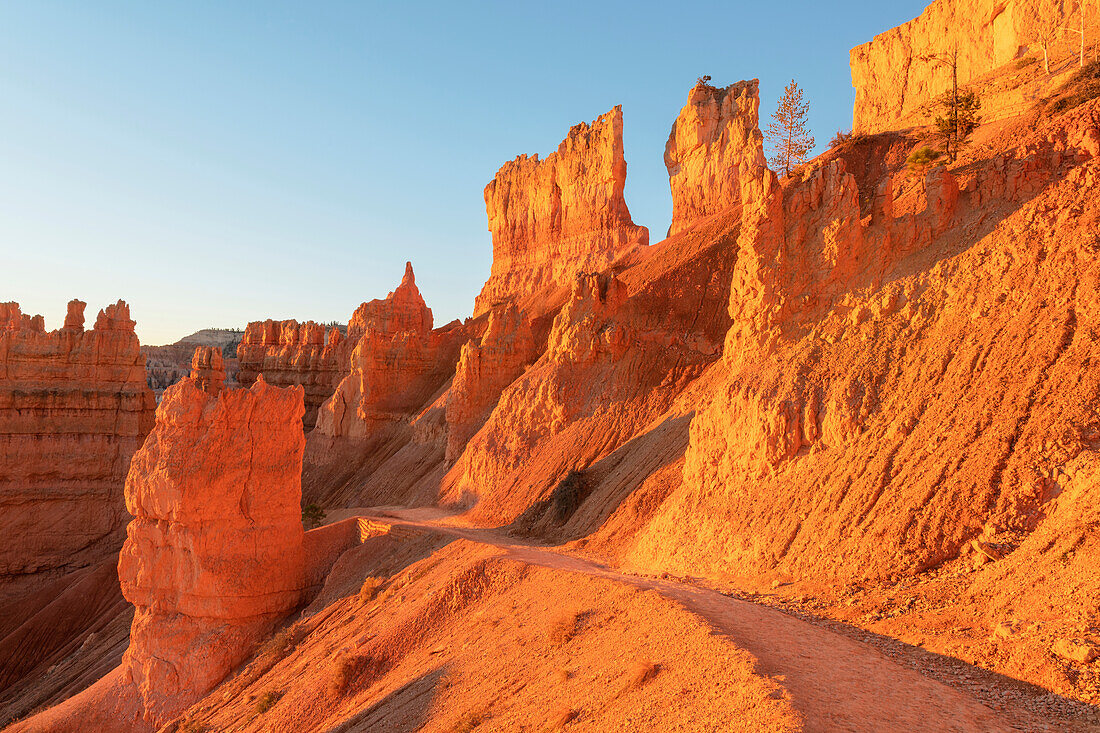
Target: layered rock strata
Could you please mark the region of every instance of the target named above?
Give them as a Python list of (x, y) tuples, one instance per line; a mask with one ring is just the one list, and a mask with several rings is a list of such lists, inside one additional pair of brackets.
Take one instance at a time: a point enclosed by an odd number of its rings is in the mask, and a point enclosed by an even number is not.
[(591, 123), (582, 123), (573, 127), (555, 152), (540, 160), (538, 156), (520, 156), (502, 166), (484, 192), (489, 229), (492, 234), (493, 252), (491, 275), (475, 301), (474, 317), (487, 313), (496, 305), (554, 286), (568, 289), (575, 274), (602, 270), (633, 248), (648, 243), (648, 230), (633, 223), (623, 196), (626, 174), (622, 140), (622, 110), (617, 106)]
[(300, 474), (305, 439), (300, 427), (304, 399), (302, 387), (276, 388), (259, 378), (250, 389), (225, 390), (211, 378), (188, 379), (168, 389), (158, 409), (156, 427), (133, 460), (126, 483), (126, 506), (134, 518), (127, 528), (127, 540), (119, 558), (118, 572), (124, 596), (137, 608), (122, 671), (139, 696), (143, 720), (153, 728), (165, 724), (217, 683), (269, 633), (274, 622), (300, 602), (305, 582)]
[(270, 384), (281, 386), (303, 386), (305, 397), (304, 426), (307, 431), (315, 425), (317, 408), (330, 396), (335, 386), (346, 372), (346, 350), (343, 336), (336, 327), (327, 330), (322, 325), (309, 321), (300, 324), (294, 320), (275, 321), (269, 320), (249, 323), (237, 349), (239, 363), (238, 380), (243, 387), (250, 387), (261, 373)]
[(250, 386), (260, 373), (269, 383), (280, 386), (301, 385), (305, 391), (304, 427), (308, 432), (316, 425), (318, 409), (332, 396), (341, 381), (352, 372), (352, 355), (361, 337), (369, 330), (384, 338), (406, 332), (426, 333), (432, 329), (432, 315), (417, 287), (411, 263), (407, 262), (402, 280), (398, 287), (384, 298), (362, 303), (351, 316), (345, 333), (334, 327), (325, 332), (324, 327), (311, 321), (301, 324), (294, 320), (253, 322), (248, 325), (237, 352), (240, 363), (238, 378), (242, 386)]
[(154, 398), (146, 383), (144, 363), (127, 305), (122, 300), (99, 311), (93, 330), (84, 329), (84, 302), (70, 301), (64, 327), (47, 333), (41, 316), (29, 317), (14, 303), (0, 304), (0, 588), (11, 590), (41, 573), (78, 568), (106, 558), (121, 545), (125, 518), (122, 489), (130, 460), (153, 425)]
[(697, 221), (739, 204), (741, 200), (741, 177), (757, 176), (766, 166), (762, 148), (763, 139), (758, 126), (759, 108), (759, 82), (754, 79), (735, 83), (722, 89), (710, 86), (701, 81), (694, 87), (674, 123), (665, 148), (664, 159), (668, 171), (673, 203), (673, 215), (667, 236), (674, 236)]

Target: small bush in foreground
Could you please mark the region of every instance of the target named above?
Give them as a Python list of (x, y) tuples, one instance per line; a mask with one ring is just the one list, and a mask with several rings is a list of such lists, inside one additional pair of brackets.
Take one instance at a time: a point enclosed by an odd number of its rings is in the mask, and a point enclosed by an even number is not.
[(257, 701), (255, 710), (258, 715), (264, 714), (272, 708), (285, 693), (282, 691), (268, 691), (261, 696)]
[(322, 525), (326, 517), (326, 513), (319, 505), (311, 503), (302, 508), (302, 522), (307, 530), (316, 528)]
[(375, 599), (384, 585), (384, 579), (372, 576), (364, 580), (358, 595), (360, 601), (365, 604)]

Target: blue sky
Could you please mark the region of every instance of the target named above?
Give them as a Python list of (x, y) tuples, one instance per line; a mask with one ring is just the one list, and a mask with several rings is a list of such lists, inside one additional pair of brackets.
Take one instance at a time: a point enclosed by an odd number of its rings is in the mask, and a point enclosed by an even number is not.
[(662, 237), (672, 213), (662, 150), (672, 123), (697, 75), (710, 74), (715, 85), (760, 77), (763, 117), (772, 112), (784, 84), (793, 77), (803, 86), (819, 148), (839, 129), (850, 129), (852, 98), (848, 49), (920, 13), (924, 2), (535, 2), (482, 3), (262, 2), (62, 2), (0, 2), (0, 301), (14, 300), (59, 328), (69, 298), (87, 300), (89, 321), (107, 301), (128, 300), (143, 343), (168, 343), (205, 326), (237, 326), (266, 317), (346, 321), (357, 304), (392, 290), (410, 259), (437, 324), (468, 316), (492, 261), (481, 190), (502, 163), (521, 153), (549, 153), (572, 125), (623, 104), (628, 204), (636, 222), (650, 227), (654, 243)]

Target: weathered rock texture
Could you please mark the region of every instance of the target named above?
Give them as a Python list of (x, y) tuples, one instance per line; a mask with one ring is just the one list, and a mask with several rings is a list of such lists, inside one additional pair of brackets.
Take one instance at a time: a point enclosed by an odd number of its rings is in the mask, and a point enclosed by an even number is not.
[(762, 146), (763, 139), (758, 126), (759, 102), (758, 80), (754, 79), (719, 88), (700, 82), (691, 91), (687, 101), (673, 125), (665, 150), (664, 158), (669, 174), (673, 203), (673, 216), (668, 235), (675, 235), (699, 220), (741, 203), (741, 177), (759, 175), (758, 171), (766, 167)]
[(303, 389), (271, 387), (261, 378), (249, 389), (220, 391), (212, 381), (184, 380), (167, 391), (157, 411), (156, 427), (133, 460), (126, 484), (127, 509), (134, 515), (117, 566), (123, 594), (137, 608), (122, 669), (139, 694), (144, 720), (155, 728), (170, 720), (218, 682), (266, 636), (275, 621), (301, 601), (304, 583), (303, 531), (300, 511), (300, 470), (305, 439), (300, 427), (303, 404)]
[(304, 427), (308, 431), (315, 425), (317, 408), (330, 396), (335, 386), (347, 372), (347, 348), (341, 332), (335, 326), (326, 332), (325, 327), (312, 321), (299, 324), (296, 320), (275, 321), (269, 320), (249, 323), (237, 349), (239, 363), (238, 380), (243, 387), (250, 387), (261, 373), (268, 383), (279, 386), (303, 386), (305, 396)]
[(84, 330), (84, 302), (70, 301), (64, 328), (45, 333), (42, 316), (30, 318), (14, 303), (0, 304), (0, 596), (13, 592), (43, 573), (79, 568), (104, 559), (121, 547), (125, 517), (122, 489), (130, 459), (152, 427), (154, 400), (145, 380), (144, 363), (127, 305), (121, 301), (98, 312), (94, 330)]
[(224, 386), (226, 375), (222, 352), (219, 347), (200, 346), (195, 349), (192, 359), (190, 378), (198, 388), (216, 397)]
[(316, 425), (318, 409), (332, 396), (341, 381), (352, 372), (352, 356), (361, 337), (370, 330), (383, 339), (405, 332), (425, 333), (432, 330), (432, 314), (417, 288), (411, 263), (407, 263), (401, 284), (384, 299), (375, 299), (361, 304), (352, 315), (345, 334), (334, 327), (325, 332), (325, 328), (311, 321), (301, 324), (294, 320), (255, 322), (249, 323), (237, 352), (240, 363), (239, 380), (242, 386), (250, 386), (259, 374), (263, 374), (268, 382), (280, 386), (301, 385), (305, 390), (304, 428), (309, 431)]
[(219, 329), (205, 329), (189, 335), (175, 343), (159, 346), (141, 345), (141, 352), (145, 358), (148, 381), (150, 387), (158, 398), (169, 387), (190, 374), (191, 365), (194, 349), (199, 346), (217, 347), (222, 350), (227, 387), (236, 387), (238, 363), (236, 352), (243, 336), (243, 330)]
[(483, 194), (494, 248), (491, 275), (475, 302), (474, 316), (484, 314), (495, 306), (555, 285), (568, 289), (576, 273), (601, 271), (635, 246), (648, 244), (648, 230), (633, 223), (623, 196), (627, 167), (623, 156), (621, 107), (616, 107), (593, 122), (574, 125), (556, 151), (540, 161), (539, 156), (520, 156), (502, 166)]
[[(1021, 1), (995, 2), (988, 0), (935, 0), (915, 19), (879, 35), (869, 42), (852, 49), (850, 63), (856, 97), (853, 113), (853, 131), (860, 133), (872, 133), (928, 124), (930, 120), (924, 108), (928, 102), (951, 87), (950, 68), (927, 61), (925, 56), (958, 51), (959, 84), (966, 84), (1016, 59), (1031, 46), (1037, 48), (1026, 30), (1027, 13)], [(1010, 95), (996, 97), (983, 93), (983, 116), (988, 121), (1019, 111), (1032, 101)], [(1064, 25), (1076, 3), (1044, 3), (1051, 15), (1048, 22), (1055, 26)]]
[(490, 312), (485, 332), (479, 341), (471, 340), (462, 347), (452, 384), (448, 391), (446, 408), (447, 436), (446, 460), (453, 463), (459, 456), (469, 440), (485, 421), (504, 388), (514, 381), (536, 357), (536, 343), (531, 324), (523, 313), (513, 303)]
[(305, 484), (307, 500), (329, 503), (362, 501), (364, 496), (377, 503), (407, 500), (422, 491), (421, 501), (430, 501), (442, 469), (446, 444), (446, 388), (454, 373), (461, 346), (473, 333), (457, 321), (433, 330), (432, 317), (415, 287), (410, 269), (406, 276), (407, 289), (396, 291), (387, 300), (391, 307), (404, 303), (410, 307), (376, 309), (377, 300), (360, 307), (348, 331), (361, 333), (350, 358), (351, 370), (321, 408), (307, 451)]

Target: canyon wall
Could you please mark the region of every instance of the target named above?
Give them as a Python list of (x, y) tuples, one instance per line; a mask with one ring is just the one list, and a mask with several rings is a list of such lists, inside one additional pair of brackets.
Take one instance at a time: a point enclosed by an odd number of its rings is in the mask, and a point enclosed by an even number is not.
[[(935, 0), (917, 18), (876, 36), (873, 40), (852, 49), (850, 56), (852, 83), (857, 93), (853, 110), (853, 131), (857, 133), (875, 133), (931, 123), (925, 106), (937, 96), (951, 88), (951, 68), (930, 60), (929, 56), (958, 52), (958, 79), (960, 84), (966, 84), (1015, 60), (1030, 49), (1032, 53), (1040, 51), (1028, 26), (1036, 19), (1054, 28), (1066, 24), (1075, 10), (1076, 3), (1027, 3), (1020, 0)], [(1009, 95), (1001, 97), (983, 93), (983, 118), (988, 121), (1021, 111), (1035, 101)]]
[(362, 303), (351, 316), (345, 334), (333, 326), (326, 333), (324, 327), (311, 321), (300, 324), (295, 320), (253, 322), (248, 325), (237, 350), (240, 364), (238, 378), (242, 386), (249, 387), (261, 373), (270, 384), (281, 386), (301, 385), (305, 391), (304, 427), (307, 432), (316, 426), (319, 409), (332, 395), (341, 382), (352, 370), (352, 356), (361, 337), (369, 330), (384, 338), (403, 332), (426, 332), (432, 330), (432, 314), (417, 288), (411, 263), (407, 262), (401, 284), (385, 298)]
[(304, 489), (308, 501), (336, 504), (360, 505), (366, 498), (379, 504), (406, 501), (422, 490), (421, 501), (430, 501), (435, 492), (429, 487), (441, 471), (446, 445), (446, 389), (455, 372), (461, 346), (485, 326), (465, 325), (456, 321), (434, 329), (432, 313), (417, 289), (411, 265), (407, 265), (404, 281), (389, 297), (360, 305), (348, 325), (349, 341), (356, 341), (348, 360), (349, 371), (319, 410), (316, 428), (310, 435), (305, 464)]
[(125, 518), (122, 490), (130, 460), (153, 425), (154, 398), (146, 383), (144, 363), (127, 304), (121, 301), (100, 311), (92, 331), (84, 328), (84, 302), (70, 301), (63, 328), (46, 333), (41, 316), (29, 317), (14, 303), (0, 304), (0, 589), (0, 595), (36, 581), (37, 574), (76, 569), (107, 557), (121, 545)]
[(626, 174), (622, 140), (622, 110), (617, 106), (591, 123), (576, 124), (554, 152), (541, 161), (538, 156), (520, 156), (502, 166), (484, 192), (489, 229), (492, 234), (493, 252), (491, 275), (475, 301), (474, 317), (484, 314), (497, 305), (556, 285), (567, 290), (577, 273), (601, 271), (634, 247), (648, 243), (648, 230), (633, 223), (623, 196)]
[(243, 387), (250, 387), (261, 373), (270, 384), (281, 386), (302, 386), (305, 394), (304, 429), (309, 430), (314, 426), (318, 407), (330, 396), (335, 386), (347, 372), (346, 361), (347, 349), (340, 331), (334, 327), (326, 331), (325, 327), (312, 321), (300, 323), (294, 320), (275, 321), (269, 320), (249, 323), (237, 349), (239, 363), (238, 380)]
[(724, 88), (710, 86), (700, 81), (691, 91), (673, 126), (665, 148), (664, 159), (669, 175), (673, 204), (673, 215), (667, 236), (676, 235), (700, 219), (741, 203), (741, 176), (753, 174), (766, 167), (762, 146), (763, 139), (758, 126), (759, 106), (759, 82), (754, 80), (739, 82)]
[[(155, 728), (166, 723), (212, 687), (251, 652), (276, 621), (301, 601), (305, 576), (300, 501), (300, 468), (305, 439), (300, 427), (303, 402), (302, 387), (276, 388), (259, 378), (250, 389), (224, 390), (209, 371), (200, 379), (187, 378), (168, 390), (157, 410), (157, 425), (133, 460), (126, 483), (126, 507), (134, 517), (127, 530), (127, 540), (119, 558), (118, 573), (124, 596), (137, 608), (122, 669), (138, 692), (144, 719)], [(196, 354), (197, 364), (210, 354)]]

